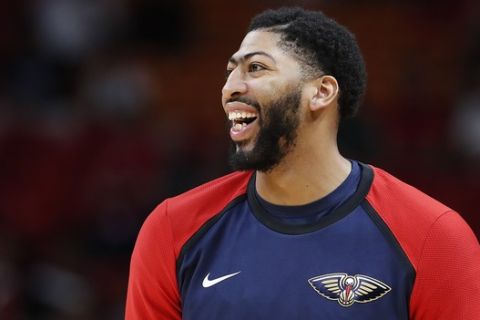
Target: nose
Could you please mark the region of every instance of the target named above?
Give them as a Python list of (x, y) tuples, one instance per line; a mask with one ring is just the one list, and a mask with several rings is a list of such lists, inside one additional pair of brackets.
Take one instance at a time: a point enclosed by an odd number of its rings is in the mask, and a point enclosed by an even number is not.
[(241, 72), (238, 67), (230, 73), (222, 89), (222, 101), (226, 101), (231, 98), (244, 94), (247, 90), (247, 85), (242, 76)]

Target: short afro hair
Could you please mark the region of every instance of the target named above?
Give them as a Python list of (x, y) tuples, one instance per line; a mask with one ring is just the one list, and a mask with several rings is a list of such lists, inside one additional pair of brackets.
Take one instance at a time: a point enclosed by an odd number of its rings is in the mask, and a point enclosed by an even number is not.
[(319, 11), (311, 11), (296, 7), (283, 7), (276, 10), (267, 10), (259, 14), (252, 19), (247, 31), (262, 29), (272, 32), (280, 33), (283, 44), (286, 48), (291, 48), (309, 68), (314, 70), (319, 76), (321, 72), (335, 77), (339, 85), (340, 92), (339, 101), (339, 113), (341, 118), (347, 118), (355, 115), (364, 96), (366, 84), (366, 74), (364, 61), (354, 35), (343, 26)]

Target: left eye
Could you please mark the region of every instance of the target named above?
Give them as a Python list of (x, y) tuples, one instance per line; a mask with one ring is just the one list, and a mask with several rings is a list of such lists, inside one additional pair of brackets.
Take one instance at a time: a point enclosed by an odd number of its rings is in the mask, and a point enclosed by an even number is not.
[(249, 65), (249, 72), (255, 72), (260, 71), (265, 69), (262, 65), (255, 63), (253, 63)]

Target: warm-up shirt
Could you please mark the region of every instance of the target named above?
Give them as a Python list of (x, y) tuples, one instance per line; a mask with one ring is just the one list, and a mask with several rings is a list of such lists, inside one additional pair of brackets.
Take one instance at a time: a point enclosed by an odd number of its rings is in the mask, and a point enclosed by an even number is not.
[(126, 320), (171, 319), (203, 320), (226, 319), (230, 320), (243, 319), (355, 319), (480, 320), (480, 247), (474, 234), (458, 214), (442, 204), (377, 168), (352, 162), (352, 171), (345, 181), (331, 193), (319, 200), (303, 206), (278, 206), (263, 200), (255, 191), (255, 172), (236, 172), (203, 185), (160, 204), (146, 220), (139, 234), (132, 257), (126, 311)]

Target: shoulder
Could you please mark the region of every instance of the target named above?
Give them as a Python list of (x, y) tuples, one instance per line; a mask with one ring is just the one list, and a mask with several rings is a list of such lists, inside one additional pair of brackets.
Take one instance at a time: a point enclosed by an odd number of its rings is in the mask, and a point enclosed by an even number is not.
[[(465, 229), (470, 230), (459, 214), (458, 214), (445, 205), (388, 173), (378, 168), (372, 167), (374, 175), (373, 182), (366, 198), (368, 202), (383, 220), (391, 231), (408, 257), (416, 270), (426, 242), (426, 241), (437, 233), (445, 236), (449, 234), (456, 235), (465, 231)], [(449, 224), (444, 222), (449, 220)]]
[(146, 220), (142, 228), (146, 228), (166, 232), (165, 228), (169, 228), (168, 233), (172, 234), (172, 239), (177, 255), (185, 242), (203, 225), (209, 220), (219, 214), (230, 204), (245, 194), (252, 172), (235, 172), (216, 179), (206, 183), (179, 195), (165, 200), (156, 207)]
[(208, 211), (217, 211), (223, 209), (227, 204), (240, 195), (245, 194), (248, 182), (253, 172), (235, 172), (206, 183), (172, 198), (167, 199), (169, 215), (192, 215), (192, 212), (207, 210)]
[(366, 198), (380, 206), (383, 205), (387, 205), (391, 210), (399, 207), (403, 210), (408, 209), (410, 213), (416, 216), (421, 215), (421, 217), (430, 220), (435, 220), (438, 216), (447, 211), (451, 210), (450, 208), (414, 187), (404, 182), (385, 171), (376, 167), (372, 167), (374, 173), (374, 177), (370, 192)]

